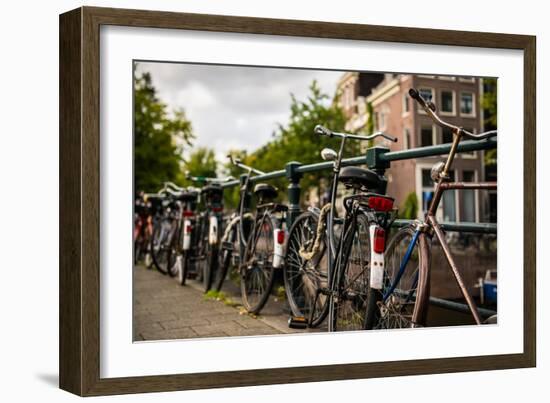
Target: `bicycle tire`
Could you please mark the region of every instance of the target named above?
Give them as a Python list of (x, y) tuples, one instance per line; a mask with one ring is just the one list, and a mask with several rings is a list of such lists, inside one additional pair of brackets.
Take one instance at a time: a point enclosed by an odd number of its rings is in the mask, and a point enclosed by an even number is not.
[(189, 255), (188, 251), (184, 251), (181, 255), (181, 264), (179, 268), (178, 276), (178, 281), (180, 285), (185, 286), (186, 284), (187, 276), (189, 269)]
[[(243, 305), (248, 312), (254, 314), (259, 314), (265, 305), (271, 292), (274, 279), (274, 273), (273, 260), (274, 246), (273, 233), (276, 226), (273, 217), (269, 214), (262, 214), (259, 220), (256, 221), (255, 228), (247, 242), (244, 259), (244, 265), (241, 261), (241, 280), (240, 285)], [(255, 279), (260, 280), (262, 284), (255, 282)], [(255, 286), (259, 286), (258, 290)]]
[(181, 237), (182, 233), (181, 234), (182, 228), (175, 221), (175, 232), (172, 236), (172, 240), (171, 245), (169, 258), (167, 267), (168, 275), (173, 278), (178, 275), (177, 258), (180, 253)]
[(371, 313), (371, 317), (367, 318), (367, 329), (388, 329), (416, 327), (425, 325), (429, 298), (429, 270), (430, 258), (428, 241), (425, 233), (420, 232), (402, 276), (396, 284), (396, 288), (388, 297), (386, 303), (382, 304), (382, 295), (388, 292), (398, 273), (405, 254), (414, 236), (416, 230), (412, 227), (406, 227), (399, 230), (389, 241), (385, 254), (385, 267), (383, 288), (377, 302), (378, 308)]
[(308, 322), (309, 327), (318, 327), (324, 320), (328, 312), (328, 297), (318, 292), (322, 288), (328, 288), (328, 255), (324, 240), (319, 250), (311, 259), (307, 260), (299, 253), (302, 250), (310, 253), (317, 235), (318, 215), (306, 211), (296, 218), (289, 231), (283, 276), (286, 295), (289, 306), (293, 315), (297, 317), (304, 317)]
[[(175, 229), (174, 226), (175, 222), (169, 219), (165, 219), (159, 223), (159, 226), (155, 229), (156, 237), (154, 232), (153, 238), (152, 259), (154, 265), (158, 271), (167, 276), (169, 270), (168, 269), (171, 259)], [(162, 237), (162, 239), (158, 239), (158, 237)]]
[(337, 263), (340, 267), (336, 267), (337, 297), (329, 296), (329, 311), (331, 315), (329, 323), (331, 331), (341, 331), (364, 330), (366, 326), (366, 317), (376, 308), (376, 294), (370, 287), (370, 247), (369, 220), (364, 213), (358, 212), (355, 218), (355, 224), (349, 229), (347, 234), (342, 234), (343, 238), (342, 250)]
[[(232, 258), (237, 251), (235, 251), (235, 246), (239, 247), (238, 242), (238, 223), (235, 221), (225, 233), (220, 242), (220, 249), (218, 257), (219, 261), (218, 265), (218, 269), (215, 275), (214, 288), (217, 292), (221, 292), (231, 264)], [(232, 243), (232, 248), (230, 249), (224, 245), (228, 244)]]

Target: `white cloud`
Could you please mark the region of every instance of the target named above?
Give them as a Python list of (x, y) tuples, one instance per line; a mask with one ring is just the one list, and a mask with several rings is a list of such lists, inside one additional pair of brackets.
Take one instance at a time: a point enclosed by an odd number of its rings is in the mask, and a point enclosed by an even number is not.
[(158, 91), (159, 98), (168, 105), (170, 109), (183, 108), (192, 123), (196, 137), (195, 146), (206, 146), (214, 149), (219, 159), (223, 159), (230, 149), (244, 149), (251, 151), (269, 141), (279, 122), (285, 124), (288, 119), (290, 111), (291, 93), (299, 99), (305, 99), (309, 91), (308, 87), (315, 78), (323, 91), (331, 96), (335, 93), (337, 81), (343, 72), (254, 67), (148, 62), (139, 62), (136, 69), (138, 74), (146, 71), (151, 73), (153, 84)]

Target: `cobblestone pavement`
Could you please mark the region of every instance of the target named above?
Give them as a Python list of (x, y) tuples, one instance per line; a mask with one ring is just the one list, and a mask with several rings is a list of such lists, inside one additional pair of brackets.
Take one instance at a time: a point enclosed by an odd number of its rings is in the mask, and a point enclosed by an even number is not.
[[(196, 282), (190, 280), (188, 285), (182, 287), (173, 279), (160, 273), (153, 269), (149, 270), (137, 265), (134, 269), (134, 341), (176, 339), (206, 337), (264, 335), (297, 332), (302, 331), (288, 328), (287, 323), (288, 315), (283, 312), (282, 303), (271, 298), (261, 316), (254, 318), (243, 312), (241, 307), (227, 305), (221, 301), (206, 298)], [(239, 298), (232, 298), (234, 302), (239, 302)]]

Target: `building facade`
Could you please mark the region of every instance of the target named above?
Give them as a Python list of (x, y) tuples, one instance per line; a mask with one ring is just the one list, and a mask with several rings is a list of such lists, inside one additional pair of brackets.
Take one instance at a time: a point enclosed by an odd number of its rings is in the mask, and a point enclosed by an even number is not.
[[(452, 142), (452, 133), (437, 126), (408, 94), (409, 88), (416, 88), (424, 98), (435, 102), (439, 114), (446, 120), (453, 124), (475, 133), (483, 130), (482, 109), (480, 103), (483, 87), (480, 79), (468, 77), (419, 75), (355, 73), (346, 73), (338, 85), (339, 102), (347, 118), (346, 130), (364, 132), (369, 119), (374, 119), (374, 127), (398, 138), (398, 142), (394, 143), (383, 140), (378, 144), (386, 146), (393, 151)], [(430, 176), (430, 170), (435, 163), (445, 158), (440, 156), (392, 162), (391, 168), (386, 171), (388, 179), (388, 194), (395, 197), (397, 205), (402, 208), (407, 198), (413, 194), (417, 197), (419, 218), (426, 211), (433, 196), (434, 185)], [(490, 221), (489, 195), (477, 190), (445, 191), (437, 216), (440, 220), (447, 221), (480, 222)], [(461, 153), (456, 156), (450, 175), (453, 179), (466, 182), (485, 180), (485, 176), (482, 151), (467, 153)], [(351, 87), (355, 95), (354, 102), (350, 98)], [(372, 111), (372, 116), (367, 112), (369, 103)]]

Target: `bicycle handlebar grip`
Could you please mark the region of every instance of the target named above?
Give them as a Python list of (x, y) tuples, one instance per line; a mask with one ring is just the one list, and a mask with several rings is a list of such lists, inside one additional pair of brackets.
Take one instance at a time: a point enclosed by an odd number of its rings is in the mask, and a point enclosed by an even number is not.
[(410, 88), (409, 90), (409, 94), (411, 98), (415, 99), (417, 101), (422, 104), (426, 104), (424, 100), (419, 93), (415, 88)]
[(436, 111), (436, 107), (434, 103), (431, 101), (426, 101), (419, 93), (416, 89), (410, 87), (409, 91), (409, 95), (419, 103), (420, 103), (423, 108), (428, 109), (429, 109), (434, 112)]
[(314, 130), (316, 134), (323, 135), (330, 137), (334, 136), (333, 135), (332, 131), (321, 125), (316, 125)]

